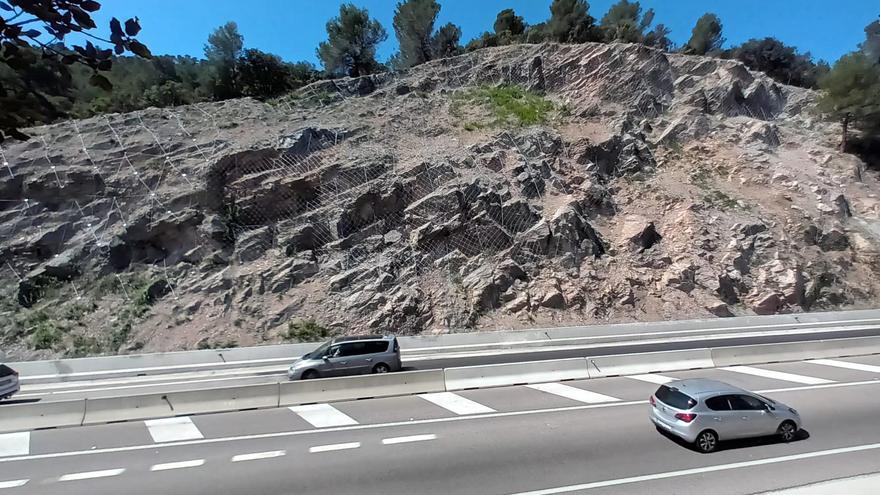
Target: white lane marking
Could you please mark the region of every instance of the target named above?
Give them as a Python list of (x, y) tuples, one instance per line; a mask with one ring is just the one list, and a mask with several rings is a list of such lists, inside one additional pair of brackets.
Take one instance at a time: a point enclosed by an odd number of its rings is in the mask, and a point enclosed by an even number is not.
[(542, 384), (527, 385), (527, 387), (547, 393), (563, 397), (580, 402), (588, 404), (620, 401), (621, 399), (558, 383), (548, 383)]
[(422, 435), (417, 435), (401, 437), (387, 438), (382, 440), (382, 445), (390, 445), (415, 442), (428, 441), (437, 439), (437, 436), (434, 434), (426, 434)]
[(834, 367), (868, 372), (875, 373), (880, 373), (880, 366), (849, 362), (827, 359), (816, 359), (805, 361), (808, 363)]
[(628, 378), (637, 380), (649, 383), (661, 385), (677, 380), (676, 378), (670, 377), (665, 375), (655, 374), (642, 374), (638, 375), (630, 375), (625, 377)]
[(450, 411), (458, 415), (482, 414), (495, 412), (495, 410), (484, 405), (451, 392), (441, 392), (439, 393), (420, 394), (418, 396), (434, 404)]
[[(177, 447), (284, 438), (306, 435), (391, 428), (418, 425), (436, 424), (466, 421), (538, 415), (619, 407), (640, 406), (647, 404), (647, 400), (631, 401), (517, 411), (492, 413), (479, 415), (470, 415), (431, 419), (393, 422), (389, 423), (346, 426), (333, 428), (290, 431), (176, 442), (172, 443), (142, 445), (123, 447), (42, 454), (4, 458), (0, 458), (0, 464), (12, 462), (62, 458), (92, 455), (130, 452)], [(879, 386), (880, 381), (872, 379), (858, 382), (850, 382), (761, 390), (755, 391), (760, 394), (782, 393), (835, 388), (846, 388), (860, 386)]]
[(0, 481), (0, 489), (9, 488), (14, 488), (23, 486), (30, 481), (27, 479), (21, 479), (23, 480)]
[(315, 446), (310, 448), (309, 451), (311, 453), (318, 453), (336, 451), (353, 449), (357, 449), (361, 446), (361, 442), (350, 442), (352, 443), (333, 444), (329, 445)]
[(168, 418), (153, 420), (149, 420), (144, 422), (153, 440), (158, 443), (198, 439), (204, 438), (202, 434), (189, 417), (184, 416), (182, 417)]
[(204, 465), (205, 461), (204, 459), (198, 459), (194, 460), (184, 461), (152, 465), (149, 471), (162, 471), (188, 468), (197, 467)]
[(89, 479), (110, 477), (117, 476), (126, 471), (123, 467), (118, 469), (113, 469), (97, 471), (85, 472), (69, 474), (59, 477), (59, 482), (84, 480)]
[(833, 383), (833, 381), (820, 378), (813, 377), (789, 373), (746, 366), (733, 366), (731, 367), (724, 367), (719, 369), (734, 372), (773, 379), (811, 385), (816, 385)]
[(30, 440), (30, 432), (17, 432), (15, 433), (0, 434), (0, 457), (24, 455), (29, 454)]
[(329, 404), (315, 404), (308, 405), (289, 407), (290, 410), (315, 427), (320, 428), (354, 425), (358, 425), (358, 422)]
[(231, 462), (240, 462), (258, 460), (281, 457), (286, 455), (287, 452), (284, 450), (280, 450), (276, 451), (273, 451), (245, 454), (236, 455), (232, 457)]
[(553, 495), (581, 491), (666, 479), (739, 469), (757, 466), (776, 464), (808, 459), (818, 458), (857, 452), (870, 451), (880, 449), (880, 443), (871, 444), (803, 453), (772, 458), (768, 458), (673, 471), (623, 478), (572, 485), (532, 491), (515, 493), (509, 495)]

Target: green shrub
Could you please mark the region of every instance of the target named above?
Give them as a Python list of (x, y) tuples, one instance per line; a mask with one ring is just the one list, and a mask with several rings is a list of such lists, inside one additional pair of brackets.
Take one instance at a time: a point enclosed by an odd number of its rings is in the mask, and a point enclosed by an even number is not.
[(301, 342), (312, 342), (325, 339), (331, 335), (331, 331), (327, 328), (319, 324), (313, 320), (302, 320), (288, 323), (288, 328), (286, 332), (282, 333), (282, 337), (286, 340), (293, 340)]
[[(493, 124), (501, 126), (520, 125), (532, 125), (544, 123), (548, 120), (550, 113), (556, 109), (555, 104), (538, 94), (513, 85), (503, 85), (501, 86), (483, 86), (468, 90), (455, 96), (450, 106), (450, 112), (455, 116), (462, 116), (462, 109), (466, 103), (470, 103), (488, 107), (494, 118)], [(475, 130), (480, 123), (470, 122), (466, 125), (466, 130)]]

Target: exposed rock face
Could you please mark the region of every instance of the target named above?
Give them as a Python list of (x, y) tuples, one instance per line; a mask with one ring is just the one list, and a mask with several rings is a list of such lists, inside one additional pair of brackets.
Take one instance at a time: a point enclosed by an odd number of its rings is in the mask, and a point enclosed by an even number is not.
[[(857, 160), (832, 149), (838, 131), (806, 113), (815, 96), (812, 92), (778, 84), (734, 61), (665, 53), (636, 44), (510, 45), (430, 62), (406, 72), (319, 82), (272, 106), (247, 99), (110, 116), (31, 129), (32, 142), (3, 144), (9, 168), (0, 168), (0, 317), (0, 342), (11, 356), (54, 356), (94, 338), (104, 347), (77, 353), (118, 352), (136, 344), (151, 352), (233, 341), (242, 345), (282, 340), (289, 322), (314, 320), (336, 332), (435, 333), (473, 329), (775, 313), (875, 304), (880, 285), (880, 203), (869, 193), (878, 189), (874, 172), (866, 171), (858, 184), (852, 173)], [(491, 107), (459, 97), (471, 88), (501, 83), (536, 91), (555, 106), (542, 124), (499, 126)], [(30, 333), (43, 314), (65, 323), (61, 344), (35, 353)]]

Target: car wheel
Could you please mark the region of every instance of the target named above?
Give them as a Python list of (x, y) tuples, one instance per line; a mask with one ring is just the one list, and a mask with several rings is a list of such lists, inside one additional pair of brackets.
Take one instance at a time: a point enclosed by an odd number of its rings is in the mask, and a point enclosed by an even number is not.
[(319, 375), (317, 371), (313, 370), (308, 370), (303, 373), (302, 378), (303, 380), (307, 380), (319, 378)]
[(390, 368), (387, 364), (383, 363), (379, 363), (373, 367), (372, 372), (374, 374), (382, 374), (390, 372)]
[(716, 450), (718, 442), (717, 434), (709, 429), (700, 433), (695, 441), (695, 445), (698, 450), (703, 453), (710, 453)]
[(792, 442), (796, 438), (798, 430), (796, 424), (791, 421), (785, 421), (779, 426), (778, 430), (778, 434), (781, 439), (785, 442)]

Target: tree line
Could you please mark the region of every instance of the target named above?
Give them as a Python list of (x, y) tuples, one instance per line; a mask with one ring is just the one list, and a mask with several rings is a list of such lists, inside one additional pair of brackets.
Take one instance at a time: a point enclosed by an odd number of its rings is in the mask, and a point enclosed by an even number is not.
[[(94, 0), (0, 0), (0, 138), (30, 124), (51, 122), (63, 116), (86, 117), (95, 114), (130, 111), (152, 106), (161, 107), (249, 96), (262, 99), (276, 97), (318, 79), (403, 70), (434, 60), (490, 47), (524, 43), (556, 42), (560, 43), (609, 42), (638, 43), (664, 51), (736, 59), (784, 84), (827, 89), (821, 108), (850, 125), (874, 127), (880, 91), (874, 85), (880, 52), (880, 20), (865, 28), (866, 40), (857, 52), (843, 57), (833, 68), (772, 37), (749, 40), (740, 45), (724, 49), (723, 24), (718, 16), (709, 12), (698, 18), (686, 43), (678, 47), (670, 38), (670, 29), (657, 21), (654, 9), (644, 10), (638, 1), (618, 0), (599, 20), (592, 16), (586, 0), (551, 0), (547, 20), (530, 25), (511, 8), (498, 12), (492, 29), (463, 44), (461, 28), (454, 24), (436, 25), (441, 6), (437, 0), (403, 0), (396, 4), (392, 26), (400, 50), (383, 63), (377, 59), (377, 46), (388, 38), (388, 31), (364, 9), (351, 4), (341, 4), (338, 15), (326, 23), (327, 38), (315, 49), (322, 71), (307, 62), (290, 63), (273, 54), (246, 47), (234, 21), (219, 27), (208, 36), (202, 59), (185, 56), (154, 56), (134, 38), (141, 29), (135, 17), (122, 24), (114, 18), (110, 25), (112, 50), (99, 50), (89, 42), (84, 46), (64, 46), (64, 35), (73, 32), (88, 34), (96, 27), (88, 14), (101, 8)], [(24, 28), (35, 20), (55, 40), (44, 44), (38, 30)]]

